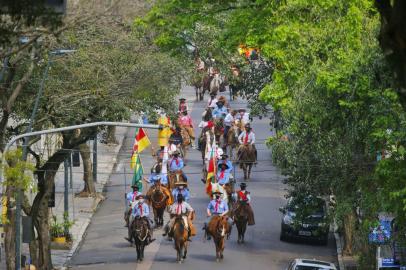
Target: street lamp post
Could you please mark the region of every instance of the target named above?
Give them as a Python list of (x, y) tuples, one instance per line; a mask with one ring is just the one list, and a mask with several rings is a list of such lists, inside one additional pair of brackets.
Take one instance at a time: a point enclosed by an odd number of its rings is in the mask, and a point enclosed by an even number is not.
[[(33, 109), (29, 120), (29, 124), (27, 128), (25, 133), (28, 133), (32, 131), (32, 127), (35, 120), (38, 109), (40, 99), (43, 93), (45, 82), (48, 76), (48, 72), (52, 62), (51, 60), (53, 55), (62, 55), (75, 52), (75, 50), (60, 49), (49, 52), (47, 64), (40, 85), (40, 87), (35, 100)], [(21, 270), (21, 211), (23, 192), (19, 187), (16, 193), (16, 203), (15, 226), (15, 239), (16, 243), (15, 254), (16, 252), (15, 264), (16, 270)], [(25, 137), (23, 141), (23, 147), (22, 160), (25, 161), (27, 160), (28, 150), (28, 146), (29, 138)]]

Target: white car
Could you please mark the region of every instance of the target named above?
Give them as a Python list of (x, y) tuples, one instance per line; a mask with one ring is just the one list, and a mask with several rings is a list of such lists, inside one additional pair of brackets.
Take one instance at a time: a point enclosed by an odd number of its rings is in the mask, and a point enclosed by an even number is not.
[(296, 259), (292, 261), (287, 269), (288, 270), (337, 270), (336, 266), (332, 263), (327, 262), (323, 261), (319, 261), (314, 259)]

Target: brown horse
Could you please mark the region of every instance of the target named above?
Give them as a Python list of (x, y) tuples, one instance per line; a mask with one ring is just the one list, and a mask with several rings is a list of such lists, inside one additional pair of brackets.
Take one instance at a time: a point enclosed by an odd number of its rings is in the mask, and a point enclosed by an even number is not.
[(180, 146), (181, 156), (182, 154), (183, 159), (186, 159), (186, 156), (188, 148), (191, 143), (191, 138), (188, 131), (185, 127), (182, 126), (181, 128), (182, 144)]
[(223, 138), (224, 141), (224, 121), (221, 117), (220, 119), (215, 119), (214, 122), (214, 133), (216, 140), (217, 144), (220, 145), (221, 138)]
[(168, 185), (169, 183), (169, 187), (172, 191), (175, 187), (175, 183), (182, 182), (186, 182), (183, 176), (183, 173), (180, 169), (179, 171), (171, 172), (170, 171), (168, 178), (169, 178)]
[(177, 252), (177, 262), (180, 263), (187, 257), (188, 240), (188, 232), (185, 226), (183, 219), (181, 215), (177, 215), (175, 219), (173, 230), (174, 246)]
[(238, 235), (238, 239), (237, 241), (240, 245), (240, 243), (244, 243), (244, 239), (248, 221), (249, 217), (249, 213), (248, 206), (247, 202), (243, 201), (238, 201), (240, 202), (237, 202), (234, 210), (233, 211), (233, 215), (234, 219), (237, 229)]
[(158, 183), (150, 188), (147, 193), (151, 205), (152, 205), (154, 216), (154, 221), (157, 227), (159, 227), (163, 226), (164, 222), (163, 217), (165, 209), (168, 204), (170, 193), (165, 187), (161, 186), (160, 182), (158, 182)]
[(256, 160), (255, 157), (255, 148), (251, 145), (241, 145), (238, 151), (237, 158), (238, 161), (240, 165), (240, 168), (243, 169), (244, 173), (244, 180), (250, 179), (251, 171), (252, 167)]
[(204, 93), (203, 90), (203, 78), (202, 74), (204, 71), (204, 70), (202, 71), (197, 71), (194, 75), (192, 79), (192, 84), (195, 88), (196, 94), (196, 101), (203, 100)]
[(225, 247), (225, 239), (229, 233), (230, 231), (230, 226), (227, 220), (227, 216), (213, 216), (209, 222), (207, 231), (213, 238), (216, 248), (216, 258), (217, 262), (224, 258), (223, 252)]
[(233, 159), (233, 151), (238, 147), (239, 143), (238, 139), (239, 133), (239, 131), (238, 126), (234, 125), (232, 125), (232, 126), (227, 133), (226, 138), (227, 136), (226, 144), (226, 148), (227, 148), (229, 153), (230, 159)]

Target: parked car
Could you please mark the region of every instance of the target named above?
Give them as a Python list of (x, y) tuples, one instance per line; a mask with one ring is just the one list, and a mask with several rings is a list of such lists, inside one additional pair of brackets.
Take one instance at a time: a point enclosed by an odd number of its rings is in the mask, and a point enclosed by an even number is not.
[(322, 198), (311, 196), (308, 196), (300, 198), (291, 197), (288, 201), (286, 206), (279, 209), (283, 214), (281, 225), (280, 241), (285, 241), (294, 238), (317, 240), (324, 245), (328, 245), (329, 225), (327, 218), (327, 209), (326, 202)]
[(289, 265), (287, 269), (288, 270), (337, 270), (335, 265), (332, 263), (310, 259), (294, 259)]

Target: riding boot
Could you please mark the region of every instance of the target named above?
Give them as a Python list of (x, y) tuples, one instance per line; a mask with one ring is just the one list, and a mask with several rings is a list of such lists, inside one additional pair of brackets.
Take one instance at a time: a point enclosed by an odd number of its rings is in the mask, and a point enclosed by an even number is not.
[(189, 228), (188, 232), (188, 236), (187, 241), (192, 242), (191, 237), (191, 229)]

